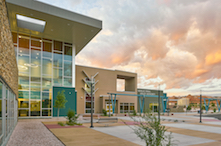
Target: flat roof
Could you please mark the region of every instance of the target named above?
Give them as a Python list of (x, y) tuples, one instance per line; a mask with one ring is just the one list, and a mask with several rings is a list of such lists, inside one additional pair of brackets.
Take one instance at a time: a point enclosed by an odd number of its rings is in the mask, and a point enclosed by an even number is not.
[[(75, 44), (76, 48), (76, 54), (80, 52), (96, 35), (102, 28), (102, 21), (86, 16), (70, 11), (60, 8), (47, 4), (38, 1), (30, 0), (6, 0), (7, 7), (11, 30), (11, 31), (34, 36), (44, 38), (52, 39), (69, 43)], [(16, 14), (18, 14), (36, 19), (42, 20), (46, 22), (45, 28), (43, 33), (25, 28), (21, 28), (17, 26)]]

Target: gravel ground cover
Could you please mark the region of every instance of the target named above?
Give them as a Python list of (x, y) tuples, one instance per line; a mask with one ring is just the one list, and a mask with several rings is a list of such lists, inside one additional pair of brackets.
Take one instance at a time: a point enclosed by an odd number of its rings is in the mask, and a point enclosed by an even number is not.
[(22, 120), (18, 122), (9, 140), (7, 146), (64, 146), (62, 142), (55, 136), (42, 124), (40, 120), (23, 120), (22, 122)]

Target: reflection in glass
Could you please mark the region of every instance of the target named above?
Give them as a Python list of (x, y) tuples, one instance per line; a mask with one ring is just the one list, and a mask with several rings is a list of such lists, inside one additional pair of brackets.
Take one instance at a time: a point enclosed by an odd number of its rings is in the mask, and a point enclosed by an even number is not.
[(72, 62), (70, 62), (64, 61), (64, 76), (72, 76)]
[(60, 69), (54, 68), (53, 71), (53, 79), (54, 85), (62, 85), (62, 69)]
[(64, 86), (72, 86), (72, 78), (64, 78)]
[(18, 50), (20, 54), (25, 54), (29, 55), (29, 39), (23, 38), (19, 38), (19, 48), (18, 49), (20, 50)]
[(35, 65), (41, 65), (41, 50), (35, 49), (31, 49), (31, 63)]
[(19, 98), (18, 101), (18, 108), (29, 108), (29, 99), (25, 99)]
[(43, 61), (42, 64), (42, 70), (43, 74), (50, 75), (52, 75), (52, 59), (43, 58), (42, 61)]
[(62, 53), (60, 53), (54, 52), (53, 55), (53, 66), (56, 67), (62, 67)]
[(30, 94), (31, 99), (40, 99), (41, 97), (40, 96), (41, 92), (39, 91), (31, 91), (31, 96)]
[(29, 56), (24, 56), (26, 55), (19, 54), (18, 57), (18, 68), (19, 72), (25, 72), (29, 73), (29, 67), (26, 65), (29, 64)]
[(53, 58), (52, 57), (52, 43), (47, 42), (43, 42), (43, 57)]
[(40, 116), (40, 100), (31, 100), (30, 102), (30, 106), (31, 116)]
[(42, 109), (42, 116), (51, 116), (51, 110), (49, 109)]
[(71, 61), (72, 61), (72, 47), (66, 46), (64, 48), (64, 60)]
[(18, 112), (18, 116), (21, 117), (25, 117), (29, 116), (29, 110), (27, 109), (23, 110), (25, 109), (19, 109)]
[(51, 98), (51, 93), (47, 92), (42, 92), (42, 108), (51, 108), (51, 100), (52, 96)]
[(56, 41), (54, 41), (54, 50), (58, 51), (62, 51), (62, 42)]
[(18, 98), (29, 99), (29, 91), (18, 91)]
[(31, 83), (31, 91), (40, 91), (41, 88), (41, 84), (37, 83)]
[(24, 74), (28, 76), (19, 76), (18, 81), (18, 89), (21, 90), (29, 90), (29, 78), (28, 74)]
[(49, 91), (52, 87), (52, 81), (51, 76), (42, 76), (42, 91)]

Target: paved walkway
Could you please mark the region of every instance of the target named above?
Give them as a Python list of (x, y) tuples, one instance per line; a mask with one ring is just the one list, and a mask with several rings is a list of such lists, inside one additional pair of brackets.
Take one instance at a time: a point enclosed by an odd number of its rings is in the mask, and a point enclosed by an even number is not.
[[(37, 119), (29, 119), (25, 120), (19, 120), (8, 142), (7, 146), (64, 146), (64, 144), (55, 136), (42, 124), (41, 120)], [(45, 120), (44, 118), (43, 121)], [(51, 119), (46, 119), (49, 120)]]
[[(130, 127), (125, 125), (124, 122), (128, 123), (128, 125), (133, 126), (135, 123), (128, 117), (118, 117), (119, 119), (118, 123), (110, 124), (108, 128), (101, 124), (95, 123), (93, 129), (89, 128), (91, 123), (83, 123), (83, 126), (68, 126), (64, 127), (57, 125), (57, 121), (62, 121), (66, 120), (61, 118), (59, 119), (55, 118), (49, 119), (35, 119), (19, 120), (19, 121), (9, 141), (8, 146), (41, 146), (48, 145), (59, 146), (64, 144), (68, 146), (76, 145), (81, 146), (101, 146), (105, 145), (111, 146), (115, 145), (118, 146), (125, 145), (129, 146), (144, 145), (146, 144), (142, 141), (135, 135)], [(184, 115), (186, 114), (175, 114), (172, 116), (161, 116), (161, 121), (163, 125), (165, 125), (169, 132), (173, 132), (174, 143), (180, 146), (185, 146), (189, 145), (198, 146), (221, 146), (221, 121), (214, 118), (208, 117), (203, 117), (202, 119), (203, 123), (199, 123), (199, 119), (192, 114)], [(120, 121), (122, 120), (125, 122)], [(42, 125), (45, 124), (46, 126)]]

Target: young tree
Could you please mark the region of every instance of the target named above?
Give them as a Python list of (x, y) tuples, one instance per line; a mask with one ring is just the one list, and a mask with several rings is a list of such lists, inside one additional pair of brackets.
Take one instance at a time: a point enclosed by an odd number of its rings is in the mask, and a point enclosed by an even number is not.
[[(172, 136), (170, 131), (170, 134), (166, 134), (167, 129), (166, 128), (166, 127), (160, 124), (160, 122), (157, 117), (156, 117), (148, 112), (149, 113), (146, 113), (142, 116), (138, 118), (139, 117), (131, 117), (131, 118), (134, 122), (136, 126), (130, 126), (130, 128), (132, 128), (135, 134), (143, 141), (145, 141), (146, 145), (147, 146), (169, 146), (174, 145), (172, 142)], [(127, 123), (125, 122), (124, 122), (125, 124)]]
[(65, 93), (64, 95), (65, 90), (60, 91), (62, 92), (59, 91), (57, 94), (54, 107), (58, 109), (58, 114), (57, 115), (59, 118), (59, 111), (61, 108), (65, 108), (65, 104), (67, 101), (65, 97)]

